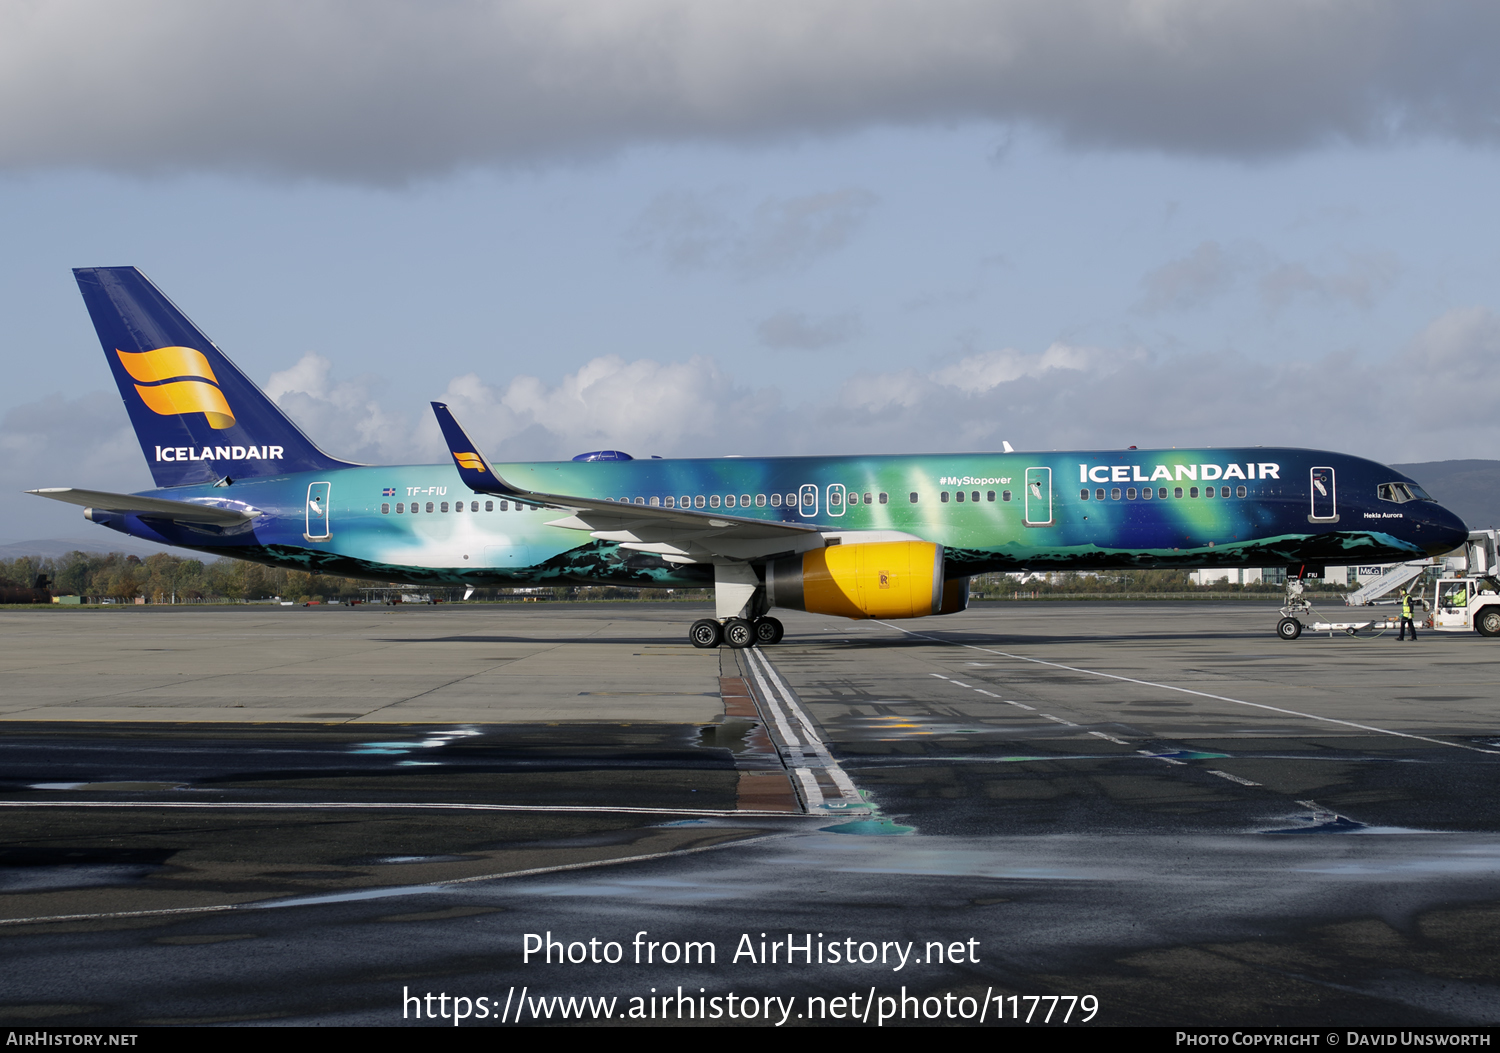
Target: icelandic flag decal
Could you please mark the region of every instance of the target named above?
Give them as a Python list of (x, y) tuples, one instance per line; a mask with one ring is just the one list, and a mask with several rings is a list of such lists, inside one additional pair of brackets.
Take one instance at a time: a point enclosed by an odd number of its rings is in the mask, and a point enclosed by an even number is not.
[(382, 496), (389, 497), (395, 496), (396, 492), (396, 488), (387, 487), (382, 490)]

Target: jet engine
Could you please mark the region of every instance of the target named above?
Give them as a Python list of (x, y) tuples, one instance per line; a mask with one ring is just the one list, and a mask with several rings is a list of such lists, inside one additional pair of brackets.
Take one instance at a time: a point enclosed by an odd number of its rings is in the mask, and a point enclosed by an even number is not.
[(968, 597), (967, 579), (944, 584), (944, 553), (941, 545), (916, 540), (835, 545), (767, 563), (765, 578), (767, 599), (771, 606), (858, 619), (875, 618), (913, 618), (965, 609)]

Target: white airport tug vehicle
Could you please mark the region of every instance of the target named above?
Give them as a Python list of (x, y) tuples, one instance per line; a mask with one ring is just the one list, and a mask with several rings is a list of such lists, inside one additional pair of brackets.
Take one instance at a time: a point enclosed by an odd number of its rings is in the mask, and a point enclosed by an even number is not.
[[(1474, 632), (1487, 637), (1500, 637), (1500, 531), (1492, 529), (1471, 532), (1462, 554), (1398, 565), (1380, 579), (1344, 598), (1350, 606), (1370, 605), (1401, 586), (1412, 583), (1411, 598), (1413, 607), (1431, 611), (1423, 623), (1427, 629), (1440, 632)], [(1381, 631), (1399, 628), (1399, 616), (1340, 621), (1320, 620), (1303, 594), (1302, 582), (1289, 578), (1276, 632), (1282, 639), (1295, 640), (1306, 629), (1317, 632), (1342, 632), (1351, 636), (1371, 630)], [(1440, 574), (1433, 581), (1430, 601), (1423, 579), (1435, 568)], [(1379, 602), (1388, 604), (1401, 601), (1387, 599)]]

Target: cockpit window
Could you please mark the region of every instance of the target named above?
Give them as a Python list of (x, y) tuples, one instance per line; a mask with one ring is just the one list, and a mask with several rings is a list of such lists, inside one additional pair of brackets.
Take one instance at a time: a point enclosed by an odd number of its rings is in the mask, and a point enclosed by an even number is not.
[(1377, 496), (1382, 500), (1400, 504), (1416, 500), (1422, 500), (1429, 501), (1433, 500), (1425, 491), (1414, 483), (1400, 482), (1381, 483), (1377, 488)]

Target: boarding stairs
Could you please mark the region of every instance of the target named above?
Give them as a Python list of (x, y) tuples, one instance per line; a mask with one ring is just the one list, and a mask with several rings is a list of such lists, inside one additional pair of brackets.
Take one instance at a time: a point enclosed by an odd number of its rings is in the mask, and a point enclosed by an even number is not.
[(1373, 604), (1379, 598), (1411, 582), (1422, 575), (1428, 568), (1435, 565), (1436, 561), (1431, 558), (1403, 563), (1393, 567), (1380, 577), (1369, 582), (1356, 591), (1345, 596), (1345, 604), (1351, 606), (1361, 606)]

